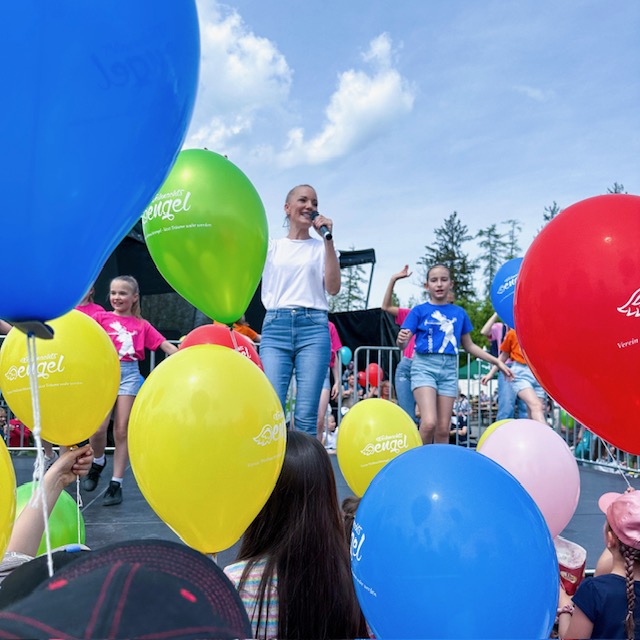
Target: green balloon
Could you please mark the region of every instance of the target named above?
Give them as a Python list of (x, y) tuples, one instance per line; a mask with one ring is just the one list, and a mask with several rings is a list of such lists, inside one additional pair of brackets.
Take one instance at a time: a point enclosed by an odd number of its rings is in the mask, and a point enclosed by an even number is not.
[(243, 172), (225, 157), (206, 150), (192, 149), (181, 152), (170, 174), (142, 216), (143, 229), (149, 252), (160, 273), (177, 292), (206, 315), (220, 322), (231, 323), (239, 319), (246, 310), (259, 283), (265, 263), (268, 243), (268, 226), (263, 204), (255, 188)]
[[(69, 493), (63, 490), (52, 511), (48, 521), (51, 547), (53, 549), (75, 543), (85, 544), (85, 528), (83, 516), (79, 512), (80, 522), (80, 540), (78, 540), (78, 509), (76, 501)], [(28, 482), (16, 488), (16, 517), (20, 514), (30, 499), (33, 491), (33, 482)], [(43, 534), (37, 554), (44, 554), (46, 550), (46, 542)]]
[(560, 418), (561, 424), (569, 429), (573, 429), (575, 425), (575, 419), (563, 409), (560, 409)]

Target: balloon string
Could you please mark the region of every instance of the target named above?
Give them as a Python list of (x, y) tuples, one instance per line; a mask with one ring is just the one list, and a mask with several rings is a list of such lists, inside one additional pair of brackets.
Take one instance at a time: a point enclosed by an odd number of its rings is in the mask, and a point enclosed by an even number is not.
[(236, 338), (233, 330), (231, 326), (227, 325), (230, 331), (230, 334), (233, 345), (235, 350), (239, 352), (240, 352), (240, 349)]
[(605, 441), (601, 439), (601, 441), (605, 448), (609, 456), (616, 467), (616, 471), (618, 471), (623, 478), (626, 483), (628, 488), (632, 488), (630, 483), (624, 472), (620, 463), (617, 459), (612, 453), (608, 445)]
[(83, 503), (81, 494), (80, 489), (80, 476), (76, 476), (76, 493), (77, 515), (77, 527), (78, 545), (82, 544), (81, 537), (81, 508), (83, 507)]
[(48, 518), (48, 509), (42, 484), (44, 481), (45, 463), (41, 437), (41, 422), (37, 365), (36, 336), (30, 331), (27, 336), (28, 370), (32, 402), (33, 424), (33, 433), (37, 452), (33, 476), (34, 490), (30, 503), (35, 508), (39, 500), (42, 508), (47, 557), (47, 565), (49, 577), (53, 577), (53, 565)]

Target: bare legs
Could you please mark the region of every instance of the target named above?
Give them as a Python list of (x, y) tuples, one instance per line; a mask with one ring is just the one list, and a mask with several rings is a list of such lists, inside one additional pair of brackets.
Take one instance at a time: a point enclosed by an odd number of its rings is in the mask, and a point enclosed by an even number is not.
[(420, 411), (420, 422), (419, 429), (423, 444), (440, 443), (449, 443), (449, 434), (454, 401), (455, 397), (442, 396), (438, 395), (435, 389), (431, 387), (419, 387), (413, 390), (415, 399)]
[[(114, 435), (115, 447), (113, 463), (113, 476), (119, 478), (123, 478), (128, 461), (128, 443), (127, 439), (129, 418), (135, 397), (130, 395), (119, 395), (116, 401), (113, 414), (114, 418)], [(110, 417), (108, 416), (100, 426), (97, 432), (90, 438), (90, 442), (93, 449), (95, 458), (100, 458), (104, 453), (107, 441), (107, 431)]]

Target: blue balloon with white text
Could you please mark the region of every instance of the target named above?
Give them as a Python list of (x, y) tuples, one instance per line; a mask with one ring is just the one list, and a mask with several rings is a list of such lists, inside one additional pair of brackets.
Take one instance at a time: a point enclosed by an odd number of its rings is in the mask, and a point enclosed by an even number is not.
[(183, 143), (195, 101), (200, 55), (199, 28), (195, 0), (113, 0), (97, 2), (23, 0), (1, 4), (0, 20), (5, 27), (0, 43), (0, 69), (5, 94), (0, 105), (0, 135), (4, 160), (1, 182), (3, 217), (2, 239), (20, 257), (6, 266), (0, 281), (0, 317), (13, 322), (54, 319), (74, 307), (93, 283), (110, 254), (136, 221), (170, 170)]
[(505, 324), (511, 328), (515, 328), (514, 311), (514, 299), (517, 276), (524, 258), (513, 258), (502, 265), (496, 274), (491, 285), (490, 296), (494, 309)]
[(437, 444), (408, 450), (390, 461), (372, 480), (359, 505), (353, 525), (351, 539), (351, 565), (356, 593), (364, 615), (376, 638), (548, 638), (555, 619), (559, 585), (557, 558), (552, 538), (543, 516), (532, 498), (517, 480), (496, 462), (465, 448)]

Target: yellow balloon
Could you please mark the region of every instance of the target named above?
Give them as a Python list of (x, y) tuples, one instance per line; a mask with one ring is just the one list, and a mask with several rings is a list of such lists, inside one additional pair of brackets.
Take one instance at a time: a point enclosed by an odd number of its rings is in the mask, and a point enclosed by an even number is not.
[(187, 544), (204, 553), (214, 553), (232, 546), (240, 537), (262, 508), (273, 490), (283, 463), (286, 441), (286, 427), (282, 407), (274, 390), (264, 373), (247, 358), (231, 349), (217, 345), (203, 344), (182, 350), (166, 359), (152, 371), (135, 400), (129, 423), (129, 452), (133, 471), (143, 495), (160, 518), (174, 530)]
[(476, 447), (476, 451), (480, 450), (482, 446), (488, 437), (500, 426), (506, 423), (511, 421), (513, 419), (504, 419), (495, 422), (490, 425), (484, 432), (478, 441)]
[(423, 445), (415, 424), (408, 414), (394, 403), (381, 399), (366, 399), (355, 404), (343, 418), (338, 432), (337, 449), (338, 462), (343, 475), (352, 491), (358, 496), (362, 496), (373, 478), (389, 461), (405, 451)]
[[(108, 335), (93, 319), (78, 311), (74, 310), (48, 323), (54, 329), (54, 337), (50, 340), (36, 339), (36, 366), (39, 391), (42, 437), (55, 444), (72, 445), (82, 442), (94, 433), (111, 410), (116, 400), (120, 381), (120, 370), (118, 354)], [(0, 386), (2, 393), (14, 414), (29, 427), (33, 428), (32, 397), (28, 372), (27, 339), (24, 333), (14, 328), (9, 333), (0, 350)]]
[(16, 504), (16, 480), (13, 466), (10, 455), (4, 442), (0, 442), (0, 558), (2, 558), (7, 547), (12, 531), (15, 518)]

